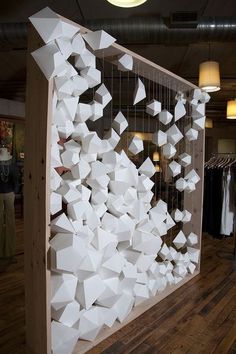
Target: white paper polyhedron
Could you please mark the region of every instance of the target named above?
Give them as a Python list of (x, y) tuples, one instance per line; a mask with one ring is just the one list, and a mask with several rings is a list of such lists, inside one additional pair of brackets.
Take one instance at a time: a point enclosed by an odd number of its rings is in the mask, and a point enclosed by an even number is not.
[(70, 168), (79, 162), (80, 158), (79, 159), (79, 154), (69, 150), (65, 150), (61, 155), (62, 162), (64, 167), (69, 168)]
[(73, 226), (70, 221), (67, 217), (65, 213), (63, 213), (56, 218), (51, 221), (51, 228), (52, 232), (72, 233), (74, 233), (74, 229)]
[(191, 275), (192, 274), (193, 274), (196, 268), (196, 265), (191, 262), (187, 265), (187, 269)]
[(175, 118), (175, 122), (179, 120), (181, 118), (186, 114), (186, 110), (184, 105), (182, 101), (181, 103), (180, 99), (176, 104), (175, 106), (174, 113)]
[(165, 125), (169, 124), (172, 120), (173, 116), (168, 110), (165, 109), (161, 111), (158, 116), (159, 117), (159, 121)]
[(205, 124), (206, 118), (205, 116), (203, 117), (194, 119), (193, 122), (193, 126), (192, 124), (193, 129), (197, 130), (198, 131), (204, 130), (205, 128)]
[(87, 80), (79, 75), (77, 75), (72, 78), (73, 86), (73, 95), (75, 96), (79, 96), (83, 94), (88, 88), (88, 84)]
[(72, 55), (76, 55), (80, 54), (84, 51), (86, 47), (85, 48), (85, 43), (81, 34), (79, 33), (77, 33), (73, 38), (71, 44), (72, 42)]
[(73, 166), (72, 165), (71, 172), (74, 178), (82, 179), (86, 178), (89, 174), (91, 170), (90, 164), (84, 160), (80, 160), (79, 163)]
[(116, 131), (120, 136), (128, 126), (128, 123), (126, 119), (122, 113), (120, 110), (114, 119), (112, 123), (112, 126)]
[(200, 181), (200, 177), (199, 176), (193, 168), (184, 178), (186, 180), (195, 183), (193, 184), (197, 184)]
[(132, 309), (134, 302), (134, 297), (131, 295), (127, 293), (123, 293), (119, 299), (114, 305), (112, 308), (115, 310), (118, 316), (117, 317), (118, 321), (122, 323), (124, 320), (128, 315)]
[(92, 108), (90, 104), (79, 103), (77, 106), (75, 120), (77, 122), (82, 123), (89, 119), (92, 115)]
[(104, 323), (103, 323), (98, 307), (95, 306), (90, 309), (89, 310), (84, 312), (80, 319), (79, 324), (79, 334), (80, 338), (84, 340), (93, 341), (96, 337), (100, 331)]
[(103, 105), (97, 102), (97, 101), (93, 101), (90, 103), (91, 107), (91, 111), (92, 113), (89, 119), (92, 121), (95, 121), (99, 119), (103, 116)]
[(140, 138), (136, 136), (135, 135), (132, 139), (132, 140), (129, 146), (129, 151), (133, 153), (135, 155), (142, 151), (143, 151), (144, 147), (143, 144), (143, 140)]
[(169, 230), (176, 225), (176, 224), (169, 213), (167, 213), (167, 218), (165, 223), (166, 223), (167, 232)]
[(169, 249), (165, 243), (161, 246), (163, 247), (161, 249), (158, 253), (158, 255), (164, 260), (166, 260), (167, 259), (170, 252)]
[(146, 159), (139, 168), (139, 172), (142, 174), (144, 174), (148, 177), (150, 178), (151, 177), (155, 174), (156, 170), (155, 167), (152, 162), (150, 158), (148, 156)]
[(98, 136), (96, 132), (92, 132), (84, 136), (82, 136), (82, 146), (84, 151), (89, 154), (93, 154), (98, 152), (101, 147), (101, 140)]
[(117, 243), (115, 235), (99, 227), (94, 231), (94, 235), (95, 235), (93, 240), (92, 243), (95, 248), (100, 251), (105, 248), (105, 247), (111, 243)]
[(94, 275), (86, 279), (81, 283), (78, 284), (76, 291), (76, 298), (79, 303), (87, 310), (89, 309), (96, 300), (103, 292), (105, 290), (105, 286), (102, 280), (99, 275)]
[(95, 95), (95, 99), (98, 103), (102, 104), (103, 108), (105, 108), (108, 103), (112, 100), (112, 97), (110, 93), (104, 84), (103, 84), (96, 90)]
[(154, 99), (152, 100), (148, 103), (147, 102), (146, 109), (146, 113), (152, 116), (156, 116), (157, 114), (161, 112), (161, 102), (158, 101)]
[(141, 284), (136, 284), (134, 288), (135, 302), (135, 306), (139, 305), (142, 302), (148, 299), (149, 297), (149, 293), (147, 285)]
[(187, 251), (189, 255), (189, 257), (191, 261), (192, 262), (196, 264), (198, 264), (200, 256), (200, 250), (192, 247), (187, 247)]
[(202, 93), (203, 91), (199, 88), (197, 89), (192, 90), (191, 95), (192, 99), (194, 99), (198, 101), (199, 101), (202, 95)]
[(187, 239), (187, 243), (189, 246), (193, 246), (198, 244), (198, 237), (195, 233), (191, 232), (188, 236)]
[(187, 210), (183, 210), (182, 214), (183, 214), (182, 222), (185, 223), (187, 223), (191, 221), (192, 214)]
[(64, 274), (52, 273), (51, 278), (51, 306), (52, 306), (54, 310), (58, 310), (74, 300), (77, 285), (78, 281), (77, 277), (71, 274)]
[(73, 152), (79, 154), (81, 150), (81, 148), (80, 144), (79, 144), (75, 141), (72, 139), (70, 140), (65, 143), (64, 142), (64, 147), (65, 149)]
[(87, 67), (97, 68), (96, 67), (96, 59), (95, 55), (90, 52), (90, 51), (85, 48), (81, 54), (75, 56), (75, 67), (76, 67), (80, 70), (84, 69)]
[(190, 141), (192, 141), (197, 140), (198, 136), (198, 131), (192, 128), (190, 128), (185, 134), (186, 138)]
[(113, 44), (116, 40), (116, 39), (103, 30), (99, 30), (97, 31), (92, 31), (87, 33), (83, 35), (83, 37), (85, 40), (93, 50), (98, 50), (107, 48)]
[(65, 59), (66, 60), (70, 57), (73, 51), (72, 44), (70, 39), (66, 37), (61, 37), (56, 39), (56, 43), (59, 48)]
[(78, 340), (79, 336), (79, 332), (78, 330), (55, 321), (52, 321), (51, 326), (51, 330), (52, 354), (71, 354)]
[(208, 103), (211, 97), (210, 96), (206, 91), (202, 91), (201, 94), (200, 101), (203, 103)]
[(153, 133), (152, 138), (152, 140), (153, 144), (154, 144), (160, 147), (161, 146), (165, 145), (167, 142), (167, 134), (164, 132), (160, 130), (157, 130), (159, 131)]
[(56, 311), (53, 308), (52, 311), (52, 319), (53, 319), (69, 327), (72, 327), (79, 319), (81, 315), (79, 303), (76, 301), (74, 301), (68, 304), (64, 307)]
[(51, 215), (53, 215), (60, 211), (62, 208), (62, 196), (60, 194), (52, 192), (50, 196), (50, 211)]
[(172, 144), (172, 145), (176, 145), (183, 137), (183, 135), (175, 124), (173, 125), (167, 130), (166, 135), (167, 133), (167, 138), (168, 142)]
[(162, 242), (161, 238), (157, 236), (153, 236), (152, 234), (138, 231), (135, 231), (134, 235), (133, 236), (133, 249), (144, 253), (145, 254), (150, 255), (157, 254), (161, 248)]
[(205, 116), (205, 103), (201, 103), (196, 106), (193, 106), (192, 110), (192, 114), (191, 114), (194, 120), (195, 119), (200, 118)]
[(62, 182), (62, 178), (61, 177), (56, 171), (53, 167), (51, 170), (50, 179), (50, 186), (52, 191), (56, 191), (60, 186)]
[(146, 98), (146, 92), (145, 87), (142, 81), (138, 78), (138, 81), (137, 81), (134, 93), (133, 105), (134, 105), (141, 101), (145, 98)]
[(174, 209), (176, 210), (173, 210), (172, 215), (173, 219), (177, 222), (183, 221), (182, 220), (183, 216), (182, 212), (178, 209)]
[(58, 132), (60, 137), (64, 139), (67, 139), (74, 131), (74, 126), (72, 121), (68, 120), (67, 120), (64, 125), (60, 126), (59, 124), (58, 128)]
[(101, 83), (101, 72), (95, 68), (91, 67), (86, 67), (80, 71), (81, 76), (85, 78), (87, 80), (89, 88), (92, 88), (96, 86)]
[(177, 190), (179, 190), (181, 192), (185, 190), (187, 186), (187, 183), (185, 179), (181, 178), (180, 178), (176, 181), (175, 185)]
[(168, 143), (164, 145), (163, 148), (163, 154), (165, 157), (165, 158), (169, 159), (175, 156), (175, 155), (177, 151), (176, 149), (172, 144)]
[(74, 88), (73, 81), (68, 79), (66, 76), (62, 76), (58, 77), (55, 77), (54, 79), (55, 85), (57, 92), (58, 99), (62, 99), (68, 97), (69, 97), (72, 95)]
[(186, 153), (181, 153), (183, 154), (180, 154), (178, 158), (179, 158), (179, 163), (184, 167), (186, 167), (190, 165), (192, 160), (191, 155), (190, 155)]
[(105, 133), (104, 139), (107, 139), (109, 143), (112, 147), (114, 150), (115, 148), (119, 142), (120, 141), (120, 137), (112, 127), (106, 134)]
[(133, 69), (133, 60), (132, 56), (131, 56), (128, 54), (123, 54), (119, 56), (118, 61), (118, 70), (125, 71), (129, 71)]
[(185, 246), (185, 245), (187, 241), (187, 240), (183, 232), (181, 230), (174, 239), (173, 242), (175, 246), (179, 249)]
[(173, 161), (169, 164), (169, 168), (171, 172), (171, 175), (174, 177), (181, 173), (181, 165), (175, 161)]

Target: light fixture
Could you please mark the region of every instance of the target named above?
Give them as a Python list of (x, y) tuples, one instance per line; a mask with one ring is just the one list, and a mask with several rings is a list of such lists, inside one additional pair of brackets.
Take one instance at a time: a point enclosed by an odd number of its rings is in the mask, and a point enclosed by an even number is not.
[(159, 164), (156, 164), (155, 166), (156, 172), (161, 172), (161, 169)]
[(146, 2), (148, 0), (106, 0), (110, 3), (116, 6), (126, 8), (135, 7), (140, 5)]
[(153, 161), (156, 162), (160, 161), (160, 157), (159, 152), (158, 153), (157, 151), (153, 153)]
[(213, 120), (210, 118), (206, 118), (205, 124), (205, 128), (213, 128)]
[(199, 69), (199, 87), (205, 91), (208, 92), (212, 92), (219, 91), (220, 89), (220, 76), (219, 63), (215, 61), (210, 61), (210, 60), (204, 62), (200, 64)]
[(227, 119), (236, 119), (236, 99), (232, 100), (229, 100), (227, 103)]

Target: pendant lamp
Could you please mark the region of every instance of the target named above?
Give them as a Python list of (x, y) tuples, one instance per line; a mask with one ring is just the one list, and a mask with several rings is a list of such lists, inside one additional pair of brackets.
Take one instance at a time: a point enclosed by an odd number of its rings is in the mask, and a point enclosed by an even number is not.
[(158, 153), (157, 151), (153, 153), (153, 161), (156, 162), (160, 161), (160, 157), (159, 152)]
[(140, 5), (146, 2), (148, 0), (106, 0), (113, 5), (120, 7), (126, 8), (135, 7)]
[(236, 99), (232, 100), (229, 100), (227, 103), (227, 119), (236, 119)]
[(212, 92), (219, 91), (220, 89), (220, 74), (219, 63), (215, 61), (206, 61), (202, 63), (201, 63), (199, 67), (199, 87), (202, 89), (207, 92)]

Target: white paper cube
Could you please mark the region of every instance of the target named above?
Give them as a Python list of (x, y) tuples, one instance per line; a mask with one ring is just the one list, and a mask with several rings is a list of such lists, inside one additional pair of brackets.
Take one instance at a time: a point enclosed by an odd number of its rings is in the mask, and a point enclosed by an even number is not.
[(183, 232), (181, 230), (174, 239), (173, 242), (175, 246), (179, 249), (185, 246), (187, 240)]
[(143, 144), (143, 140), (136, 136), (135, 135), (132, 139), (132, 140), (129, 146), (129, 151), (133, 153), (135, 155), (142, 151), (143, 151), (144, 147)]
[(83, 37), (85, 40), (93, 50), (98, 50), (107, 48), (113, 44), (116, 40), (116, 39), (103, 30), (100, 30), (96, 31), (91, 31), (83, 35)]
[(163, 148), (163, 154), (165, 157), (165, 158), (169, 159), (175, 156), (175, 155), (177, 151), (176, 149), (172, 144), (168, 143), (164, 145)]
[(127, 54), (123, 54), (119, 56), (118, 61), (118, 70), (125, 71), (129, 71), (133, 69), (133, 60), (132, 56), (131, 56)]
[(198, 136), (198, 131), (192, 128), (190, 128), (185, 134), (186, 138), (190, 141), (192, 141), (197, 140)]
[(173, 161), (169, 164), (169, 168), (172, 176), (174, 177), (181, 173), (181, 165), (175, 161)]
[(128, 123), (126, 119), (122, 113), (123, 112), (119, 111), (112, 123), (112, 127), (116, 130), (117, 133), (121, 135), (128, 126)]
[(172, 144), (172, 145), (176, 145), (183, 137), (183, 135), (175, 124), (173, 125), (167, 130), (166, 135), (167, 133), (167, 138), (168, 142)]
[(161, 111), (158, 116), (159, 117), (159, 121), (165, 125), (169, 124), (172, 120), (173, 116), (168, 110), (165, 109)]
[(134, 105), (141, 101), (145, 98), (146, 98), (146, 92), (145, 87), (142, 81), (138, 78), (138, 81), (137, 81), (134, 93), (133, 105)]
[(148, 103), (147, 102), (146, 109), (146, 113), (152, 116), (156, 116), (157, 114), (161, 112), (161, 102), (158, 101), (154, 99), (152, 100)]
[(184, 167), (186, 167), (191, 164), (191, 159), (192, 161), (191, 155), (190, 155), (186, 153), (181, 153), (183, 154), (179, 155), (179, 163)]
[(152, 142), (156, 145), (160, 147), (161, 146), (165, 145), (167, 142), (167, 134), (160, 130), (157, 130), (159, 131), (153, 133), (152, 138)]

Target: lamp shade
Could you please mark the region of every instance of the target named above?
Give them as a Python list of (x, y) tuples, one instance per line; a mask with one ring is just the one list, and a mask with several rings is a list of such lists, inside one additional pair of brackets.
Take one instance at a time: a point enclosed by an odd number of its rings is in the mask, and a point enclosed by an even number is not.
[(213, 128), (213, 120), (210, 118), (206, 118), (205, 124), (205, 128)]
[(159, 152), (158, 153), (157, 151), (153, 153), (153, 161), (155, 162), (160, 161), (160, 157)]
[(110, 3), (116, 6), (126, 8), (135, 7), (140, 5), (146, 2), (148, 0), (106, 0)]
[(205, 91), (208, 92), (212, 92), (219, 91), (220, 89), (220, 74), (219, 63), (214, 61), (206, 61), (202, 63), (201, 63), (199, 67), (199, 87)]
[(229, 100), (227, 103), (227, 119), (236, 119), (236, 99), (232, 100)]

